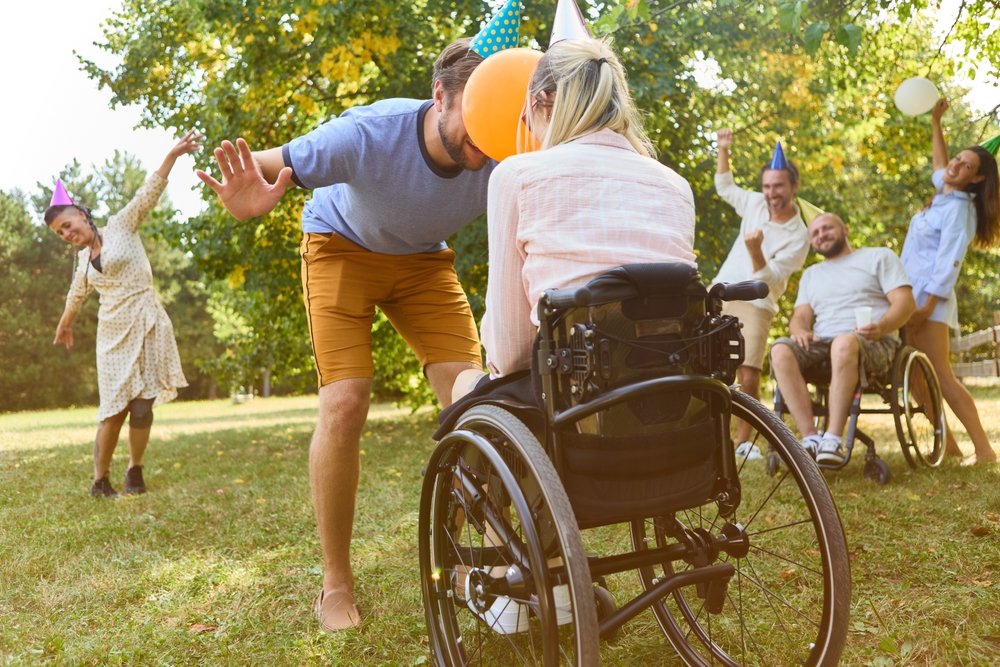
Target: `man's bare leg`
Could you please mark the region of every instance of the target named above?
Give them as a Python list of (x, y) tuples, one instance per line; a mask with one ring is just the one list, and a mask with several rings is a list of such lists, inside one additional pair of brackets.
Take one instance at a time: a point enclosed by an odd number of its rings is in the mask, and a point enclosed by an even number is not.
[[(453, 389), (455, 389), (456, 381), (460, 374), (469, 371), (477, 371), (482, 374), (482, 369), (480, 365), (467, 362), (443, 362), (439, 363), (429, 364), (425, 367), (425, 374), (442, 408), (450, 406), (453, 402)], [(455, 397), (456, 399), (469, 391), (464, 391)], [(471, 372), (462, 377), (471, 378)]]
[[(760, 399), (760, 392), (761, 370), (747, 366), (740, 366), (737, 370), (737, 379), (740, 385), (740, 391), (749, 396), (758, 400)], [(751, 430), (750, 424), (742, 420), (738, 420), (737, 433), (737, 445), (750, 440)]]
[(334, 382), (319, 388), (320, 402), (318, 420), (310, 448), (310, 479), (314, 506), (323, 554), (324, 572), (323, 590), (325, 595), (336, 593), (353, 593), (353, 574), (350, 561), (350, 545), (352, 534), (356, 494), (359, 478), (359, 452), (360, 436), (368, 415), (372, 379), (368, 378), (353, 378)]
[(798, 363), (790, 346), (782, 343), (773, 345), (771, 352), (771, 362), (774, 374), (786, 405), (803, 437), (817, 435), (812, 408), (812, 400)]
[(827, 433), (842, 437), (844, 432), (853, 398), (859, 379), (858, 369), (859, 353), (859, 342), (853, 334), (844, 334), (835, 338), (831, 346), (831, 358), (832, 376), (829, 393), (829, 418)]

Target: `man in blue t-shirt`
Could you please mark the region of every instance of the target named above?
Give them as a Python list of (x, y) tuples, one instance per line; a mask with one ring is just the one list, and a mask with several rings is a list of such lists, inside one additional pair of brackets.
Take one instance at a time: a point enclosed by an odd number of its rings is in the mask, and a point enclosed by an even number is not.
[(468, 78), (483, 58), (469, 48), (469, 38), (450, 44), (435, 61), (431, 100), (390, 99), (350, 110), (282, 147), (253, 153), (243, 138), (214, 149), (224, 183), (200, 171), (197, 175), (215, 191), (231, 214), (241, 221), (269, 213), (292, 184), (314, 190), (302, 214), (303, 238), (301, 245), (304, 297), (319, 380), (320, 412), (310, 451), (310, 479), (324, 559), (324, 584), (315, 606), (322, 627), (330, 632), (357, 626), (359, 620), (353, 592), (350, 546), (359, 469), (359, 439), (367, 417), (372, 377), (371, 328), (377, 305), (417, 355), (442, 406), (449, 406), (455, 377), (463, 370), (482, 368), (479, 339), (472, 313), (453, 266), (454, 255), (444, 239), (486, 211), (488, 180), (494, 164), (468, 139), (461, 111), (463, 92)]

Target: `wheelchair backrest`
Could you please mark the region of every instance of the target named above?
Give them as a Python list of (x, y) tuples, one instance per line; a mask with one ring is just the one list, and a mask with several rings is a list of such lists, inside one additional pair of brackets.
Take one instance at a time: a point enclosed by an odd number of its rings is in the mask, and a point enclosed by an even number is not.
[[(696, 269), (680, 264), (651, 264), (620, 267), (597, 278), (586, 287), (590, 305), (566, 308), (551, 323), (551, 341), (559, 359), (553, 398), (559, 411), (587, 401), (607, 391), (653, 378), (676, 375), (695, 375), (713, 377), (729, 385), (742, 358), (742, 337), (735, 319), (724, 318), (708, 306), (709, 297)], [(589, 432), (614, 434), (646, 432), (689, 426), (700, 405), (691, 403), (690, 396), (678, 394), (634, 400), (593, 416)]]

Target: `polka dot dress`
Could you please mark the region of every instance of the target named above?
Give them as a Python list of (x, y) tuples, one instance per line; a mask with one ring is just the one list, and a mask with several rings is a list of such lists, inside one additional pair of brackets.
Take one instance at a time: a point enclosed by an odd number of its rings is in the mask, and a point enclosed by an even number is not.
[(516, 47), (518, 42), (520, 19), (520, 0), (510, 0), (501, 7), (490, 21), (472, 40), (470, 48), (485, 57), (502, 50)]
[(97, 271), (89, 261), (90, 247), (80, 250), (77, 270), (67, 298), (67, 307), (77, 312), (92, 289), (96, 289), (100, 296), (97, 336), (97, 360), (100, 406), (97, 417), (99, 421), (122, 412), (133, 398), (154, 399), (154, 407), (174, 399), (178, 388), (188, 386), (183, 373), (170, 319), (160, 303), (153, 287), (151, 268), (137, 231), (140, 224), (156, 204), (168, 183), (153, 172), (127, 206), (111, 218), (102, 230), (103, 242), (100, 259), (103, 272)]

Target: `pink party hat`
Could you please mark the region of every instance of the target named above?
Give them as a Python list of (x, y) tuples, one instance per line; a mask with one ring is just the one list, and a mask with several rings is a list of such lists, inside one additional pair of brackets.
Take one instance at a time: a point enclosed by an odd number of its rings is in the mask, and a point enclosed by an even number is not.
[(560, 41), (568, 39), (591, 39), (591, 33), (575, 0), (558, 0), (555, 15), (553, 21), (549, 47)]
[(75, 205), (70, 197), (61, 180), (62, 179), (57, 179), (56, 186), (49, 206)]

